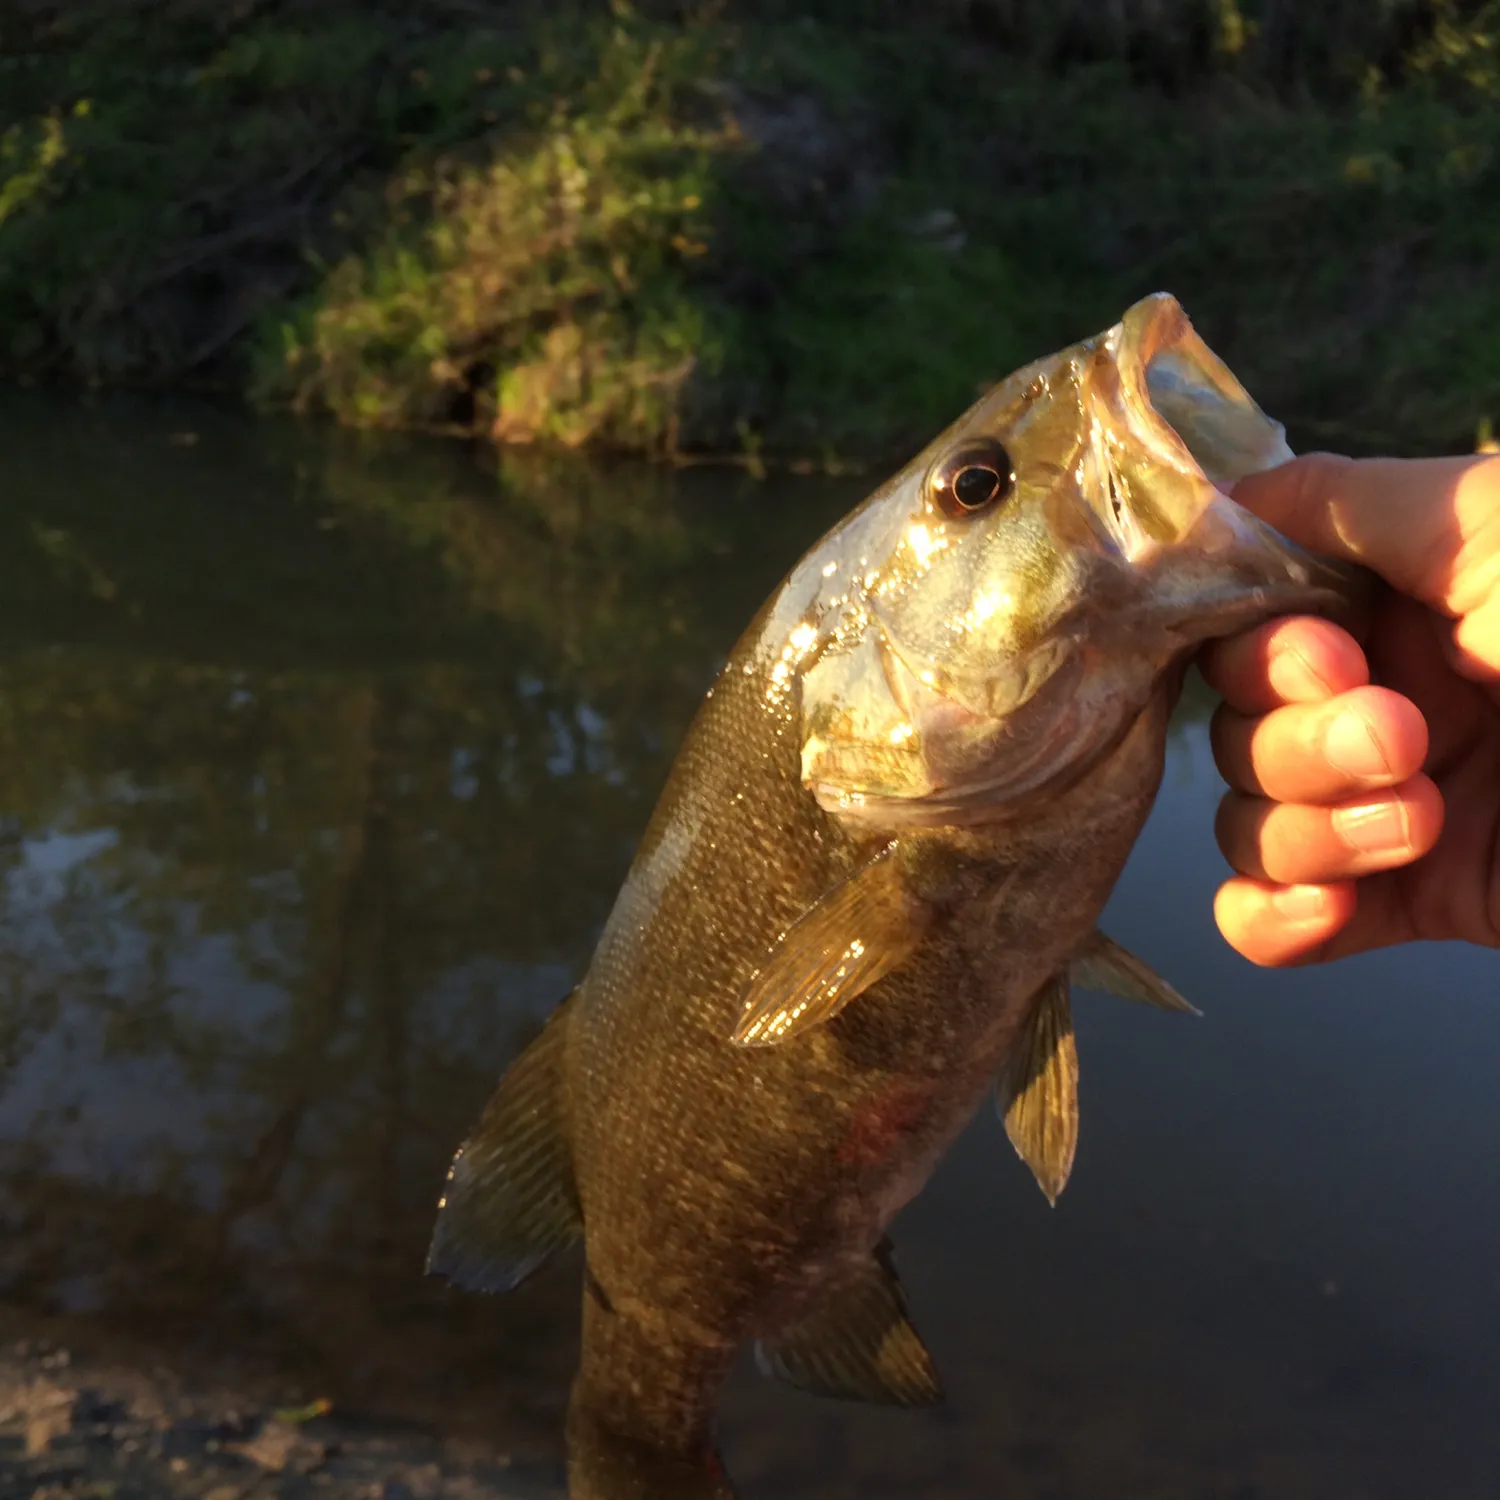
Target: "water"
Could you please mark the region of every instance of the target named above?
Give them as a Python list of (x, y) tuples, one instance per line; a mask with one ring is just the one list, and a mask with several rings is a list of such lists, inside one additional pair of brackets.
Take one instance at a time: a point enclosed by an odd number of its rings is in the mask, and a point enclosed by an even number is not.
[[(502, 1068), (584, 964), (688, 716), (738, 630), (786, 566), (858, 494), (858, 485), (477, 458), (458, 447), (313, 431), (195, 405), (61, 400), (19, 391), (0, 402), (0, 1338), (42, 1334), (122, 1358), (233, 1371), (382, 1420), (482, 1438), (551, 1473), (576, 1343), (577, 1263), (553, 1266), (511, 1298), (479, 1299), (424, 1282), (419, 1271), (445, 1161)], [(980, 1118), (894, 1233), (915, 1319), (940, 1361), (952, 1398), (941, 1414), (893, 1414), (818, 1402), (740, 1374), (725, 1404), (724, 1448), (747, 1496), (1210, 1500), (1493, 1496), (1500, 1491), (1500, 1107), (1495, 955), (1426, 945), (1289, 975), (1254, 972), (1212, 928), (1214, 774), (1202, 723), (1187, 715), (1174, 739), (1163, 794), (1104, 921), (1208, 1012), (1198, 1023), (1094, 996), (1079, 999), (1084, 1127), (1072, 1186), (1050, 1212), (990, 1116)]]

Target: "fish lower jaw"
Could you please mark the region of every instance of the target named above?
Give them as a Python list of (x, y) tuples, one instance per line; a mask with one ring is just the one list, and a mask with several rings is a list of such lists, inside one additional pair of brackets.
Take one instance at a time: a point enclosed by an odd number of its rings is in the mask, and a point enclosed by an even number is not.
[(1339, 618), (1348, 612), (1348, 597), (1331, 589), (1322, 588), (1304, 577), (1283, 583), (1257, 584), (1219, 599), (1196, 600), (1160, 620), (1161, 628), (1175, 643), (1179, 651), (1189, 651), (1207, 641), (1233, 634), (1278, 616), (1303, 613)]

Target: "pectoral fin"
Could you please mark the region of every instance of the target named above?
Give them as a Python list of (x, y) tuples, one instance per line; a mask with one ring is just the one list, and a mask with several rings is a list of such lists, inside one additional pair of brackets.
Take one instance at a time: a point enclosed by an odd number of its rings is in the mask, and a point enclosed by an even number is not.
[(1066, 973), (1058, 973), (1044, 985), (1037, 998), (1030, 1021), (997, 1085), (997, 1104), (1003, 1116), (1007, 1134), (1049, 1201), (1054, 1204), (1068, 1181), (1076, 1150), (1078, 1131), (1078, 1064)]
[(896, 843), (891, 843), (826, 895), (786, 932), (748, 987), (733, 1040), (743, 1046), (778, 1044), (826, 1021), (910, 955), (926, 933), (930, 917), (928, 909), (905, 891)]
[(1200, 1016), (1200, 1012), (1146, 963), (1096, 929), (1088, 943), (1074, 958), (1070, 966), (1070, 981), (1084, 988), (1103, 990), (1133, 1001), (1151, 1005), (1170, 1011)]
[(494, 1292), (513, 1288), (553, 1252), (570, 1244), (583, 1232), (565, 1127), (562, 1069), (569, 1001), (562, 1003), (542, 1032), (506, 1072), (472, 1134), (453, 1158), (425, 1269), (467, 1289)]
[(889, 1257), (889, 1245), (884, 1241), (864, 1268), (810, 1317), (788, 1331), (756, 1344), (756, 1357), (761, 1370), (811, 1394), (899, 1406), (932, 1406), (942, 1401), (942, 1386), (930, 1355), (908, 1319), (903, 1293)]

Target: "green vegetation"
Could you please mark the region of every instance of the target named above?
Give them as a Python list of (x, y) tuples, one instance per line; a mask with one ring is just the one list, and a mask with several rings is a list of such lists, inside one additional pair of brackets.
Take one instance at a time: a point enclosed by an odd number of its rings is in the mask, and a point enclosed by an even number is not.
[(892, 0), (542, 5), (523, 0), (22, 0), (0, 19), (0, 371), (99, 382), (210, 382), (356, 425), (429, 427), (518, 442), (835, 461), (884, 459), (922, 439), (1014, 364), (1106, 324), (1134, 297), (1161, 287), (1177, 292), (1205, 334), (1302, 443), (1418, 451), (1469, 445), (1500, 413), (1500, 0), (1170, 0), (955, 0), (919, 6)]

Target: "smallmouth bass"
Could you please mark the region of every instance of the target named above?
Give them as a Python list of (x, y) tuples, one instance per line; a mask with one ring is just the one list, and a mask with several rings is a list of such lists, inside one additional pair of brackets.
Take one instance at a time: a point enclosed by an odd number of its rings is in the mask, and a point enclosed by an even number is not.
[(762, 1369), (809, 1392), (910, 1406), (939, 1400), (939, 1376), (906, 1311), (885, 1231), (991, 1090), (1012, 1141), (1051, 1201), (1068, 1181), (1078, 1132), (1077, 1059), (1069, 1007), (1070, 980), (1176, 1010), (1192, 1007), (1094, 925), (1152, 805), (1162, 772), (1167, 724), (1189, 655), (1204, 641), (1287, 611), (1342, 612), (1359, 591), (1355, 574), (1303, 552), (1227, 498), (1235, 479), (1291, 457), (1282, 434), (1195, 333), (1172, 297), (1136, 303), (1116, 326), (1005, 379), (803, 556), (746, 630), (693, 721), (584, 979), (508, 1073), (452, 1165), (428, 1267), (465, 1288), (509, 1290), (555, 1250), (584, 1239), (583, 1347), (567, 1423), (573, 1500), (733, 1500), (712, 1435), (717, 1394), (741, 1345), (753, 1340)]

